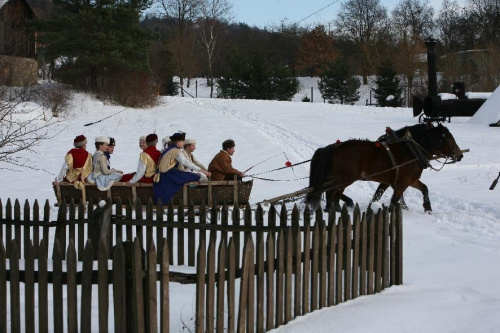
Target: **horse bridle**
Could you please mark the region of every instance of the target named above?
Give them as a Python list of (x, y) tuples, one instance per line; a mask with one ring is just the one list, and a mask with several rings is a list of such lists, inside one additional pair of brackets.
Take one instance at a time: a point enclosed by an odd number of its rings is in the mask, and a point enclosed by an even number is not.
[[(442, 164), (452, 164), (457, 162), (457, 158), (455, 153), (461, 150), (457, 147), (452, 147), (452, 146), (449, 142), (448, 138), (446, 136), (446, 132), (441, 135), (441, 140), (439, 146), (443, 145), (442, 144), (443, 139), (444, 141), (444, 150), (443, 154), (446, 154), (449, 150), (450, 154), (447, 156), (443, 156), (446, 157), (446, 161)], [(449, 159), (453, 160), (451, 162), (447, 162), (448, 160)]]

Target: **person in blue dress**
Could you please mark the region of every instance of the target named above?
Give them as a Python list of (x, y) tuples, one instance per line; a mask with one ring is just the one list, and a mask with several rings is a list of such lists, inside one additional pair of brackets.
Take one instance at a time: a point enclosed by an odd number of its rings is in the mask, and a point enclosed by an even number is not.
[[(200, 176), (194, 172), (199, 172), (210, 178), (210, 172), (204, 170), (189, 160), (182, 152), (186, 134), (182, 132), (178, 132), (170, 136), (170, 144), (161, 154), (154, 180), (153, 188), (154, 192), (154, 199), (156, 203), (159, 199), (164, 204), (168, 204), (174, 195), (182, 188), (185, 183), (192, 182), (200, 180)], [(178, 169), (180, 165), (192, 170), (193, 172), (185, 172)]]

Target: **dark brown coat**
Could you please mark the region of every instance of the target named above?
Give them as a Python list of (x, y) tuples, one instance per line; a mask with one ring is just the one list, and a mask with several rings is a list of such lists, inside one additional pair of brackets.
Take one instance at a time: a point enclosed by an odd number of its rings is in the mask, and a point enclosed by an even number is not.
[(215, 181), (219, 181), (224, 180), (225, 177), (229, 175), (237, 175), (242, 176), (242, 172), (232, 167), (232, 160), (229, 154), (225, 150), (221, 150), (212, 160), (209, 165), (208, 170), (211, 174), (211, 180)]

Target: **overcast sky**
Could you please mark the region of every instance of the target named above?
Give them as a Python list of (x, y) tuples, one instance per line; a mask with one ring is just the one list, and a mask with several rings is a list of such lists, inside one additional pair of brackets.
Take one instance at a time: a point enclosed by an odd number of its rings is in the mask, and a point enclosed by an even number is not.
[[(327, 24), (335, 18), (340, 8), (342, 0), (248, 0), (233, 0), (233, 13), (235, 22), (242, 22), (252, 26), (256, 26), (260, 28), (277, 24), (286, 19), (288, 23), (292, 23), (301, 21), (300, 25), (314, 25), (318, 23)], [(381, 0), (381, 4), (390, 10), (392, 10), (399, 0)], [(432, 5), (437, 12), (440, 8), (441, 4), (441, 0), (431, 0)]]

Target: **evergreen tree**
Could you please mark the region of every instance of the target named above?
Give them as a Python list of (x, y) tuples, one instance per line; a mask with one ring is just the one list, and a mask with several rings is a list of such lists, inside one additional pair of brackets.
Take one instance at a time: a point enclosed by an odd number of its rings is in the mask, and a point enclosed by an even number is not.
[(218, 80), (218, 98), (225, 98), (257, 99), (268, 100), (290, 100), (298, 90), (299, 82), (297, 78), (292, 76), (289, 70), (282, 64), (273, 66), (266, 62), (261, 53), (257, 52), (253, 54), (251, 59), (244, 58), (237, 50), (234, 49), (227, 63), (226, 71), (222, 77)]
[(328, 100), (328, 102), (333, 104), (337, 103), (344, 104), (354, 104), (354, 102), (358, 101), (360, 97), (359, 92), (360, 82), (358, 78), (352, 74), (347, 64), (343, 59), (339, 58), (329, 66), (327, 70), (323, 72), (318, 83), (318, 87), (324, 99)]
[(401, 98), (402, 90), (400, 87), (400, 81), (394, 68), (391, 62), (386, 61), (378, 68), (378, 72), (376, 78), (376, 83), (377, 87), (374, 89), (375, 97), (378, 101), (378, 105), (383, 107), (387, 106), (394, 107), (399, 107), (402, 103)]
[(53, 2), (59, 6), (60, 13), (55, 18), (45, 21), (39, 21), (34, 24), (35, 29), (39, 32), (37, 40), (43, 47), (43, 53), (46, 61), (54, 63), (57, 59), (60, 63), (55, 74), (63, 81), (71, 84), (81, 89), (97, 92), (101, 92), (102, 87), (113, 85), (108, 78), (118, 79), (123, 73), (149, 73), (148, 50), (152, 34), (139, 28), (140, 13), (150, 5), (149, 0), (59, 0)]
[(219, 98), (232, 99), (242, 99), (247, 98), (246, 95), (248, 91), (249, 71), (247, 62), (237, 49), (233, 49), (228, 59), (225, 73), (218, 79), (217, 84), (218, 82), (217, 94)]

